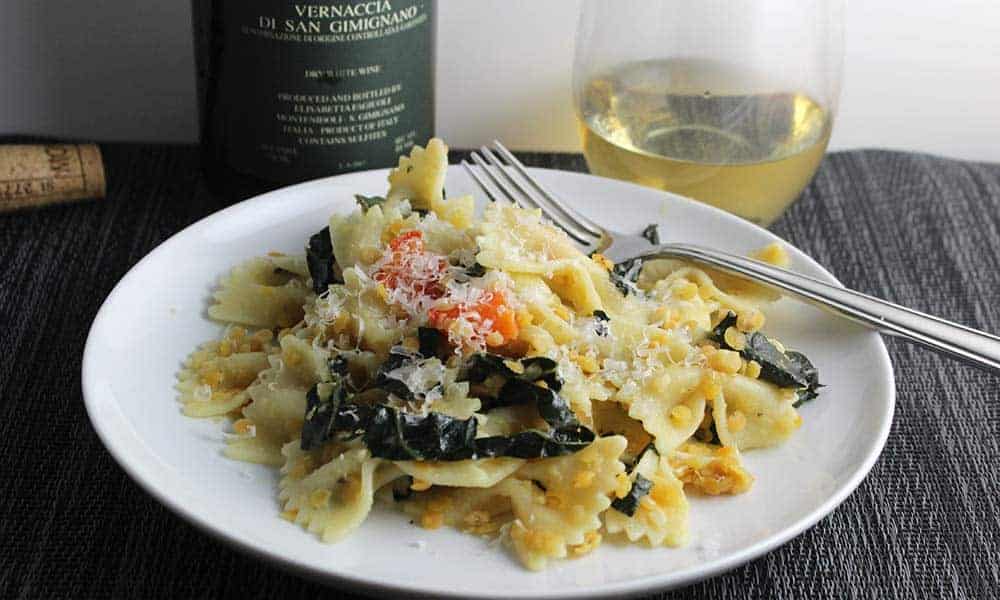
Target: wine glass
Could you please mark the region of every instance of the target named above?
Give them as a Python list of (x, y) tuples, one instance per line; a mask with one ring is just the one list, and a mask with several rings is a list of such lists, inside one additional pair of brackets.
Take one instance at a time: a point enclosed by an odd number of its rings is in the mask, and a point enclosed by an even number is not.
[(822, 159), (830, 137), (840, 89), (842, 65), (845, 0), (584, 0), (577, 35), (573, 87), (584, 153), (592, 173), (640, 183), (703, 201), (765, 226), (777, 219), (810, 181)]

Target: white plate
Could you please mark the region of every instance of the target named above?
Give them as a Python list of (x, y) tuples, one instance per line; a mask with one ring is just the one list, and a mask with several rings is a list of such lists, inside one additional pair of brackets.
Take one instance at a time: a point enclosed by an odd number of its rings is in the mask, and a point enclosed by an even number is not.
[[(355, 193), (384, 193), (387, 171), (369, 171), (298, 185), (251, 199), (203, 219), (167, 240), (136, 265), (113, 290), (92, 324), (83, 359), (83, 393), (91, 421), (106, 447), (130, 476), (162, 503), (211, 534), (249, 552), (335, 585), (359, 590), (487, 597), (620, 597), (687, 584), (737, 566), (784, 543), (828, 514), (855, 489), (878, 457), (888, 434), (894, 407), (894, 381), (888, 355), (878, 335), (786, 299), (769, 314), (768, 330), (792, 347), (802, 350), (817, 364), (825, 387), (819, 399), (801, 408), (804, 424), (789, 442), (777, 448), (745, 453), (746, 464), (757, 480), (750, 493), (733, 497), (691, 498), (691, 543), (682, 549), (605, 545), (583, 558), (553, 562), (545, 573), (525, 571), (508, 552), (479, 538), (446, 529), (428, 531), (412, 525), (400, 513), (378, 508), (358, 531), (337, 545), (326, 545), (300, 527), (279, 518), (276, 470), (229, 460), (222, 455), (222, 422), (183, 417), (173, 388), (180, 363), (197, 344), (215, 337), (222, 328), (205, 317), (210, 293), (220, 277), (239, 261), (270, 251), (301, 252), (308, 237), (324, 225), (330, 212), (353, 210)], [(714, 208), (639, 186), (580, 174), (537, 169), (532, 172), (597, 221), (635, 232), (651, 222), (658, 222), (665, 238), (745, 253), (778, 239), (769, 232)], [(793, 269), (833, 283), (837, 280), (807, 256), (792, 248)], [(446, 187), (451, 195), (473, 190), (465, 174), (452, 167)]]

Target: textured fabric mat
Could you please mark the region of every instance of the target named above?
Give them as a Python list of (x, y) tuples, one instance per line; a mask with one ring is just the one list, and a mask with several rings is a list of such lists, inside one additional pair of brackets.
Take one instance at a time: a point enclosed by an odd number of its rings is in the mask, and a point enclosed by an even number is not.
[[(0, 346), (5, 354), (0, 369), (0, 598), (180, 597), (289, 598), (353, 598), (281, 571), (208, 537), (159, 505), (127, 477), (106, 452), (88, 423), (80, 393), (80, 364), (86, 334), (99, 306), (121, 276), (152, 248), (183, 227), (223, 206), (206, 193), (198, 175), (196, 150), (191, 147), (105, 145), (110, 197), (98, 202), (0, 216)], [(724, 575), (660, 597), (723, 600), (739, 598), (988, 598), (1000, 596), (999, 378), (910, 346), (889, 340), (898, 386), (897, 413), (887, 447), (868, 479), (831, 516), (778, 550)], [(772, 229), (827, 267), (848, 286), (979, 328), (1000, 332), (1000, 166), (881, 151), (830, 154), (802, 198)], [(582, 158), (568, 155), (522, 155), (530, 164), (583, 171)]]

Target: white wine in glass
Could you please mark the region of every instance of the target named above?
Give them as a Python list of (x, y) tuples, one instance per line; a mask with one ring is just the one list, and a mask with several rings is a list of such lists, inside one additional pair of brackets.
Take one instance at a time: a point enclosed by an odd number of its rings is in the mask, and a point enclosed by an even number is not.
[[(699, 58), (696, 47), (685, 46), (685, 56), (634, 59), (626, 54), (603, 68), (593, 68), (595, 48), (577, 49), (576, 100), (583, 150), (590, 170), (595, 174), (622, 179), (665, 190), (712, 204), (759, 224), (768, 226), (796, 199), (818, 169), (829, 140), (833, 122), (829, 86), (815, 85), (815, 79), (831, 75), (818, 68), (797, 90), (795, 74), (809, 70), (801, 67), (775, 77), (763, 70), (764, 64), (750, 64), (746, 58), (763, 54), (747, 48), (741, 57), (730, 40), (726, 46), (712, 46)], [(598, 13), (604, 4), (596, 1), (583, 10)], [(822, 99), (806, 91), (808, 87), (828, 91)], [(655, 46), (637, 54), (655, 56), (659, 48)], [(580, 45), (600, 34), (592, 31), (589, 37), (577, 39)], [(839, 89), (839, 73), (835, 74), (832, 88)], [(667, 16), (682, 20), (683, 10)], [(640, 29), (650, 20), (635, 19)], [(648, 4), (634, 10), (649, 12)], [(630, 48), (645, 48), (642, 44), (632, 43)], [(580, 55), (591, 57), (581, 64)]]

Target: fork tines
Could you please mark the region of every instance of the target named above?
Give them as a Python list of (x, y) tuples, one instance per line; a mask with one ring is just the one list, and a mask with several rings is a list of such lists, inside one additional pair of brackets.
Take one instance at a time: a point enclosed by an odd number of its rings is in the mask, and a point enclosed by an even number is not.
[(478, 169), (464, 160), (461, 163), (472, 179), (484, 192), (493, 203), (502, 199), (527, 209), (539, 209), (544, 215), (576, 241), (585, 245), (592, 244), (602, 237), (603, 229), (562, 202), (530, 175), (523, 164), (505, 147), (496, 139), (493, 143), (502, 160), (488, 147), (482, 145), (478, 152), (474, 151), (469, 156)]

